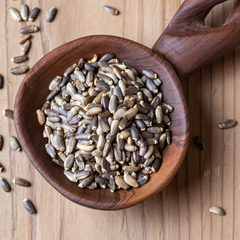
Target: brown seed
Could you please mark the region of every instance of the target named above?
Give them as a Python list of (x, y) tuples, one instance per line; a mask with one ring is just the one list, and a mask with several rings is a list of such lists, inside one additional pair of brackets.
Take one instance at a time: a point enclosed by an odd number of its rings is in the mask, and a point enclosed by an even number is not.
[(128, 110), (123, 114), (123, 118), (125, 118), (129, 120), (133, 118), (137, 115), (138, 111), (138, 108), (137, 110), (134, 106), (133, 108), (131, 108)]
[(37, 32), (39, 29), (39, 27), (35, 25), (29, 25), (20, 29), (20, 33), (24, 34), (33, 33)]
[(223, 215), (221, 216), (225, 215), (225, 212), (222, 208), (218, 207), (211, 207), (209, 210), (209, 211), (218, 215)]
[(109, 183), (110, 191), (113, 192), (115, 191), (115, 181), (113, 176), (111, 174), (109, 178)]
[(13, 19), (13, 20), (17, 21), (21, 21), (22, 19), (20, 14), (18, 10), (14, 8), (11, 7), (10, 9), (9, 7), (9, 11)]
[(46, 15), (46, 19), (48, 22), (52, 22), (54, 19), (56, 15), (57, 11), (58, 10), (54, 7), (51, 7), (48, 11)]
[(23, 56), (18, 56), (11, 58), (11, 62), (16, 63), (20, 63), (25, 62), (28, 58), (28, 56), (26, 55), (21, 55)]
[(161, 107), (159, 106), (158, 106), (155, 111), (155, 115), (156, 117), (157, 123), (161, 124), (163, 120), (163, 112)]
[(3, 87), (3, 77), (0, 73), (0, 89), (4, 88)]
[(27, 54), (30, 48), (31, 44), (31, 40), (27, 40), (21, 47), (20, 52), (21, 50), (21, 55), (23, 55)]
[(219, 124), (220, 125), (218, 125), (220, 129), (224, 129), (234, 127), (237, 123), (237, 121), (233, 119), (224, 119), (226, 120), (222, 120)]
[(3, 115), (8, 118), (10, 119), (14, 119), (14, 112), (13, 111), (9, 109), (5, 109), (4, 111), (3, 109)]
[(31, 11), (29, 15), (28, 20), (29, 21), (31, 22), (35, 20), (40, 11), (40, 9), (36, 7), (37, 8), (35, 8)]
[(36, 210), (33, 204), (29, 199), (25, 198), (23, 201), (23, 204), (26, 210), (31, 214), (35, 214), (36, 212)]
[(11, 191), (11, 187), (10, 186), (6, 180), (4, 178), (0, 177), (0, 187), (6, 192), (10, 192)]
[(27, 72), (29, 70), (27, 66), (23, 65), (23, 66), (16, 67), (11, 69), (10, 72), (15, 75), (18, 75), (23, 74)]
[(27, 5), (26, 4), (22, 4), (20, 9), (20, 13), (23, 20), (26, 21), (28, 18), (29, 10)]
[(27, 40), (31, 39), (32, 36), (30, 35), (28, 35), (24, 37), (19, 40), (18, 43), (21, 44), (25, 43)]
[(31, 185), (31, 183), (24, 179), (20, 178), (14, 178), (12, 181), (14, 184), (25, 187), (30, 187)]
[(156, 157), (152, 165), (152, 172), (157, 172), (159, 169), (161, 165), (162, 161), (163, 160), (159, 157)]
[(136, 172), (140, 170), (142, 168), (141, 165), (135, 166), (130, 165), (128, 166), (124, 166), (123, 169), (125, 172)]
[(37, 110), (36, 112), (38, 121), (40, 125), (44, 125), (46, 120), (45, 118), (45, 114), (40, 110)]
[(14, 150), (18, 152), (21, 151), (21, 147), (17, 139), (18, 138), (12, 137), (10, 137), (10, 145), (12, 148)]

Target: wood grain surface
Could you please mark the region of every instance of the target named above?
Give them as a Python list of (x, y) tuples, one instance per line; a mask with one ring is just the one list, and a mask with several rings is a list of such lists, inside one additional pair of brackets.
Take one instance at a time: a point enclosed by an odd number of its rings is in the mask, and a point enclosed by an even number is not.
[[(12, 194), (1, 191), (0, 196), (1, 217), (0, 222), (0, 238), (6, 240), (39, 239), (144, 239), (187, 240), (210, 239), (215, 240), (240, 239), (240, 227), (240, 183), (239, 174), (240, 170), (238, 144), (240, 133), (239, 125), (232, 129), (224, 130), (219, 130), (217, 125), (220, 120), (227, 118), (240, 119), (240, 111), (236, 105), (240, 102), (238, 80), (240, 73), (240, 49), (239, 47), (222, 58), (206, 66), (181, 83), (188, 103), (190, 116), (190, 136), (189, 149), (185, 160), (181, 168), (173, 180), (162, 192), (143, 203), (129, 209), (110, 212), (92, 210), (75, 204), (63, 197), (47, 183), (33, 167), (23, 152), (19, 153), (11, 150), (8, 142), (9, 136), (16, 136), (13, 121), (1, 116), (0, 133), (4, 138), (4, 146), (0, 154), (0, 161), (6, 170), (0, 175), (10, 182), (15, 177), (21, 177), (32, 182), (32, 187), (26, 188), (12, 185)], [(94, 0), (48, 1), (23, 1), (28, 4), (31, 9), (37, 6), (42, 10), (35, 22), (41, 28), (40, 32), (34, 34), (27, 64), (30, 68), (45, 54), (60, 45), (71, 40), (81, 37), (94, 34), (108, 34), (127, 38), (151, 47), (166, 27), (183, 1), (175, 0), (131, 0), (108, 1)], [(0, 92), (0, 109), (13, 108), (16, 94), (24, 76), (14, 76), (9, 73), (11, 68), (16, 65), (9, 61), (14, 56), (19, 55), (20, 47), (16, 42), (22, 37), (18, 30), (27, 23), (14, 22), (7, 10), (10, 6), (20, 9), (21, 1), (0, 1), (0, 72), (4, 77), (5, 82), (4, 87)], [(233, 1), (229, 1), (214, 8), (207, 17), (206, 23), (213, 27), (219, 27), (224, 23), (233, 6)], [(27, 197), (35, 204), (38, 213), (32, 216), (24, 209), (22, 200)], [(52, 24), (45, 21), (46, 10), (52, 6), (58, 7), (58, 13)], [(195, 146), (193, 138), (198, 135), (203, 137), (206, 144), (206, 150), (201, 151)], [(208, 213), (211, 206), (223, 207), (227, 215), (222, 217)], [(111, 16), (102, 9), (103, 5), (115, 6), (120, 12), (120, 16)]]

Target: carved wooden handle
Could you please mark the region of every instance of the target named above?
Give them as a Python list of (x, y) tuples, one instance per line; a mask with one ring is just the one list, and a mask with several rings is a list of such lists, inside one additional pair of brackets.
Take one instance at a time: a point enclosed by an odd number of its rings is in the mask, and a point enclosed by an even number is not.
[(227, 0), (186, 0), (175, 15), (166, 29), (156, 42), (152, 49), (164, 56), (174, 67), (177, 72), (180, 79), (182, 79), (194, 71), (200, 68), (204, 65), (222, 56), (237, 47), (240, 43), (240, 1), (237, 0), (231, 13), (225, 23), (220, 28), (214, 28), (204, 25), (204, 19), (212, 8), (216, 5)]

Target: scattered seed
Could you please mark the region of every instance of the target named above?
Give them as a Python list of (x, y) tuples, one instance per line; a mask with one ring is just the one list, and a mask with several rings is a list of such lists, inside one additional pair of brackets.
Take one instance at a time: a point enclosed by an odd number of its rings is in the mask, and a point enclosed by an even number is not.
[(0, 73), (0, 89), (4, 88), (3, 87), (3, 77)]
[(29, 199), (25, 198), (23, 201), (23, 204), (26, 210), (31, 214), (35, 214), (36, 212), (36, 210), (33, 204)]
[(9, 11), (12, 17), (15, 21), (21, 21), (22, 19), (20, 14), (18, 10), (14, 8), (10, 7), (12, 8), (9, 8)]
[(29, 21), (31, 22), (35, 20), (40, 11), (40, 9), (36, 7), (37, 8), (35, 8), (31, 11), (29, 15), (28, 20)]
[(4, 170), (4, 166), (3, 168), (2, 164), (0, 164), (0, 172), (3, 172)]
[(194, 138), (194, 140), (196, 144), (200, 150), (205, 150), (206, 148), (205, 144), (202, 138), (203, 137), (197, 136)]
[(20, 9), (20, 13), (23, 20), (26, 21), (28, 20), (28, 16), (29, 12), (28, 6), (26, 4), (22, 4)]
[(14, 114), (13, 110), (8, 109), (4, 109), (6, 110), (3, 110), (3, 115), (8, 118), (13, 120), (14, 118)]
[(27, 66), (23, 65), (23, 66), (13, 68), (9, 71), (14, 75), (18, 75), (23, 74), (27, 72), (29, 70)]
[(3, 138), (1, 134), (0, 136), (0, 152), (2, 150), (3, 144)]
[(27, 40), (21, 47), (20, 52), (21, 50), (21, 55), (23, 55), (27, 54), (27, 53), (29, 50), (31, 45), (31, 41), (29, 40)]
[(10, 137), (10, 145), (12, 148), (14, 150), (18, 152), (21, 151), (21, 147), (19, 141), (18, 142), (17, 138), (14, 137)]
[(4, 178), (0, 177), (0, 187), (6, 192), (10, 192), (11, 191), (11, 187), (10, 186), (6, 180)]
[(31, 185), (31, 183), (24, 179), (20, 178), (14, 178), (12, 181), (14, 184), (25, 187), (30, 187)]
[(51, 7), (48, 11), (46, 16), (46, 20), (49, 22), (52, 22), (54, 19), (56, 15), (57, 11), (58, 10), (54, 7)]
[(18, 56), (11, 58), (11, 62), (16, 63), (20, 63), (25, 62), (28, 58), (28, 56), (26, 55), (21, 55), (23, 56)]
[(209, 211), (218, 215), (223, 215), (221, 216), (225, 215), (225, 212), (222, 208), (218, 207), (211, 207)]
[(22, 38), (17, 42), (20, 44), (24, 44), (27, 40), (31, 39), (32, 36), (30, 35), (28, 35)]
[(35, 25), (30, 25), (26, 26), (20, 29), (20, 33), (24, 34), (33, 33), (37, 32), (39, 29), (39, 27)]
[(223, 120), (218, 124), (220, 125), (218, 125), (220, 129), (224, 129), (234, 127), (237, 123), (237, 121), (233, 119), (225, 119), (227, 120)]

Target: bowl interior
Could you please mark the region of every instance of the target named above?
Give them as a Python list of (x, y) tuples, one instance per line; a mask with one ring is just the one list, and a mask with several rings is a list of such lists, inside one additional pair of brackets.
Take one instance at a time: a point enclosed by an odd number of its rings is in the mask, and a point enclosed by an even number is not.
[[(14, 118), (15, 125), (18, 137), (23, 149), (34, 166), (47, 181), (58, 191), (63, 195), (74, 202), (90, 208), (109, 210), (123, 209), (139, 203), (159, 192), (169, 183), (178, 170), (184, 158), (187, 149), (189, 133), (188, 114), (186, 103), (178, 77), (172, 67), (164, 58), (145, 46), (129, 40), (117, 37), (109, 36), (89, 36), (67, 43), (52, 51), (39, 60), (26, 76), (20, 87), (15, 101)], [(161, 87), (164, 97), (164, 101), (174, 106), (175, 110), (171, 115), (172, 123), (170, 127), (172, 134), (172, 144), (166, 147), (163, 153), (163, 160), (161, 168), (157, 173), (151, 174), (149, 182), (142, 187), (128, 190), (119, 190), (113, 193), (106, 189), (97, 189), (93, 190), (81, 189), (76, 184), (67, 180), (63, 173), (63, 169), (52, 162), (45, 150), (46, 139), (43, 139), (43, 127), (39, 125), (36, 116), (36, 110), (42, 107), (49, 92), (48, 87), (50, 82), (55, 76), (63, 74), (65, 69), (74, 63), (78, 61), (80, 57), (87, 59), (91, 59), (94, 53), (101, 56), (106, 53), (114, 53), (116, 57), (128, 65), (138, 70), (145, 69), (151, 69), (157, 72), (163, 83)]]

